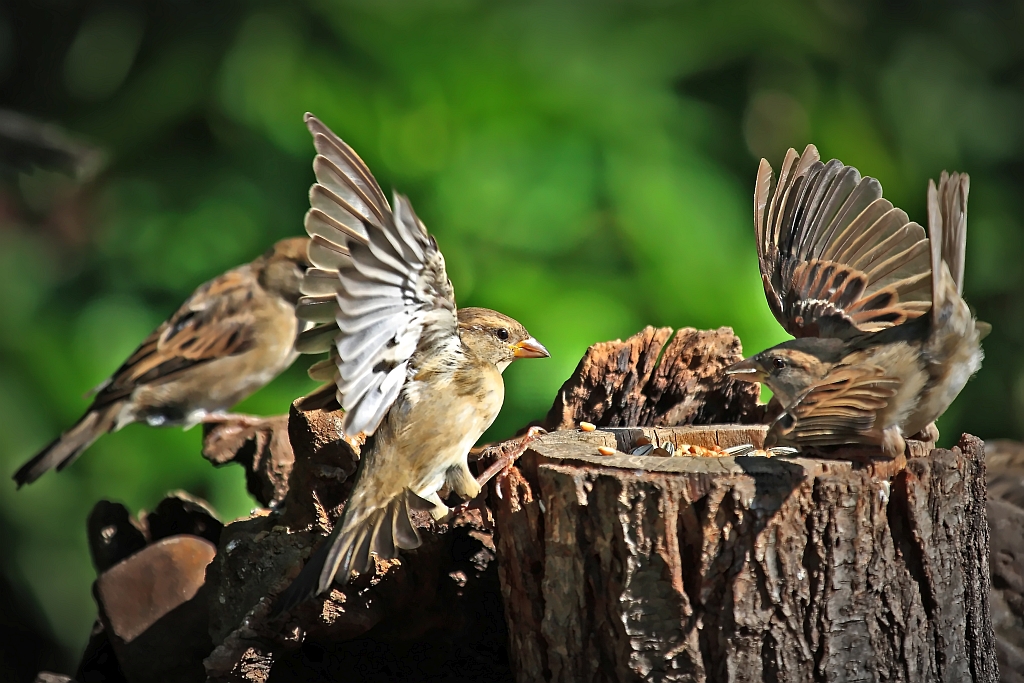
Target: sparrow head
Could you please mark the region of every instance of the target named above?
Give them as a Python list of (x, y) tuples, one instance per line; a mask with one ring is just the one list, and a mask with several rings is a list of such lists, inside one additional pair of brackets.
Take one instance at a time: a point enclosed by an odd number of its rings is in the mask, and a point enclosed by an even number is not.
[(259, 271), (259, 283), (268, 291), (277, 295), (294, 304), (302, 296), (300, 289), (304, 273), (311, 265), (306, 251), (310, 241), (308, 237), (296, 237), (281, 240), (257, 260), (256, 265)]
[(807, 337), (785, 342), (728, 367), (726, 373), (741, 380), (766, 383), (785, 408), (789, 407), (813, 384), (823, 378), (828, 372), (843, 357), (844, 343), (840, 339)]
[(541, 358), (550, 356), (546, 348), (533, 338), (521, 323), (507, 316), (492, 310), (483, 308), (460, 308), (457, 313), (461, 340), (480, 359), (493, 364), (502, 372), (515, 358)]

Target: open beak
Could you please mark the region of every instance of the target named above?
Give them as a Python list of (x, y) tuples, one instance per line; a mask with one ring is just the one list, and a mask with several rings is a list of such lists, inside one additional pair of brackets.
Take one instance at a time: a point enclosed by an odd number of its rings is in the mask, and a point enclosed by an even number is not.
[(550, 357), (548, 350), (533, 337), (530, 337), (511, 346), (516, 358), (539, 358)]
[(731, 375), (742, 381), (757, 382), (763, 382), (767, 379), (767, 375), (753, 357), (733, 364), (725, 370), (727, 375)]

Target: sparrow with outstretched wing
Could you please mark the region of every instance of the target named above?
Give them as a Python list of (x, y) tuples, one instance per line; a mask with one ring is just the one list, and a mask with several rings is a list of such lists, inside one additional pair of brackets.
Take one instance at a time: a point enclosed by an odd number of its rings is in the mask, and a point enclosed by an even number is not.
[(409, 516), (412, 509), (428, 510), (438, 519), (449, 511), (437, 494), (446, 483), (462, 499), (473, 499), (481, 489), (468, 468), (467, 454), (498, 414), (504, 398), (503, 371), (515, 358), (548, 356), (548, 352), (516, 321), (495, 311), (479, 308), (457, 309), (442, 254), (405, 196), (395, 195), (392, 209), (366, 166), (353, 150), (314, 116), (305, 115), (317, 153), (313, 164), (317, 182), (312, 186), (305, 224), (311, 238), (310, 257), (315, 267), (308, 270), (297, 314), (317, 324), (300, 338), (299, 349), (311, 353), (329, 351), (329, 358), (313, 366), (311, 376), (330, 381), (326, 388), (307, 397), (304, 407), (335, 401), (345, 410), (343, 429), (347, 435), (367, 434), (351, 495), (331, 533), (276, 604), (275, 612), (284, 611), (337, 582), (346, 584), (352, 572), (364, 573), (373, 566), (372, 556), (387, 560), (421, 543)]
[(762, 159), (757, 178), (754, 207), (757, 247), (765, 292), (772, 313), (795, 338), (731, 366), (726, 372), (739, 378), (767, 383), (782, 408), (770, 428), (765, 445), (824, 446), (847, 444), (879, 445), (891, 457), (905, 449), (904, 437), (924, 432), (935, 439), (935, 422), (980, 367), (983, 354), (979, 343), (988, 326), (975, 320), (962, 296), (969, 178), (966, 174), (942, 174), (938, 188), (929, 182), (929, 233), (884, 198), (879, 182), (836, 160), (822, 163), (813, 144), (800, 155), (790, 149), (773, 190), (771, 166)]

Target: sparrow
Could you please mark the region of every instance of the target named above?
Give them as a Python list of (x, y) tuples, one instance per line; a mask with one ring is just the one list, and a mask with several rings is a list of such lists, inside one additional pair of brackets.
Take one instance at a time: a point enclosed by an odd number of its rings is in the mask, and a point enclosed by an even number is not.
[(174, 314), (149, 335), (112, 376), (92, 390), (93, 401), (78, 422), (21, 467), (12, 477), (21, 488), (54, 467), (59, 471), (69, 465), (99, 437), (137, 421), (153, 426), (181, 426), (188, 428), (200, 422), (223, 421), (225, 411), (264, 386), (291, 365), (299, 354), (294, 347), (298, 333), (307, 326), (296, 318), (295, 307), (299, 299), (302, 275), (310, 266), (307, 255), (308, 237), (279, 240), (270, 250), (248, 264), (232, 269), (198, 287)]
[(855, 444), (878, 446), (888, 458), (905, 452), (905, 437), (920, 434), (933, 441), (938, 434), (934, 424), (981, 365), (983, 354), (980, 343), (990, 326), (975, 320), (963, 297), (968, 175), (943, 172), (938, 185), (928, 181), (928, 232), (883, 197), (880, 183), (835, 159), (823, 164), (814, 145), (808, 145), (801, 156), (790, 148), (771, 194), (772, 169), (766, 160), (761, 160), (756, 183), (754, 209), (756, 239), (763, 284), (769, 306), (780, 324), (795, 338), (733, 365), (726, 371), (738, 378), (766, 383), (782, 408), (768, 430), (765, 446), (809, 447)]
[(330, 357), (311, 368), (311, 377), (331, 380), (325, 391), (344, 409), (342, 431), (348, 435), (366, 435), (350, 496), (331, 533), (275, 604), (276, 615), (337, 583), (346, 584), (352, 572), (365, 573), (373, 566), (373, 555), (386, 560), (421, 544), (410, 518), (411, 510), (429, 511), (436, 520), (449, 513), (437, 492), (446, 484), (462, 499), (474, 499), (482, 489), (468, 467), (468, 453), (497, 416), (505, 397), (502, 373), (515, 359), (549, 357), (548, 351), (516, 320), (488, 308), (457, 308), (442, 253), (405, 196), (394, 193), (392, 209), (368, 168), (352, 149), (314, 116), (306, 113), (305, 119), (317, 152), (313, 165), (317, 182), (311, 188), (305, 227), (311, 237), (310, 256), (313, 266), (306, 274), (297, 315), (318, 324), (302, 336), (298, 349), (312, 353), (330, 351)]

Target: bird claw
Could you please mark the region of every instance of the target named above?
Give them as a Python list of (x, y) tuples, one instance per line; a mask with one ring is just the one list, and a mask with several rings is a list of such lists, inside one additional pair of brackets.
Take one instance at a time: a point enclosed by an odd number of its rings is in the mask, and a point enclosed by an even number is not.
[[(501, 453), (493, 463), (480, 475), (475, 479), (482, 489), (492, 478), (497, 476), (499, 482), (505, 479), (513, 466), (526, 450), (528, 445), (542, 435), (548, 432), (539, 426), (531, 426), (525, 434), (502, 443), (496, 447)], [(500, 486), (496, 488), (497, 497), (502, 498)]]

